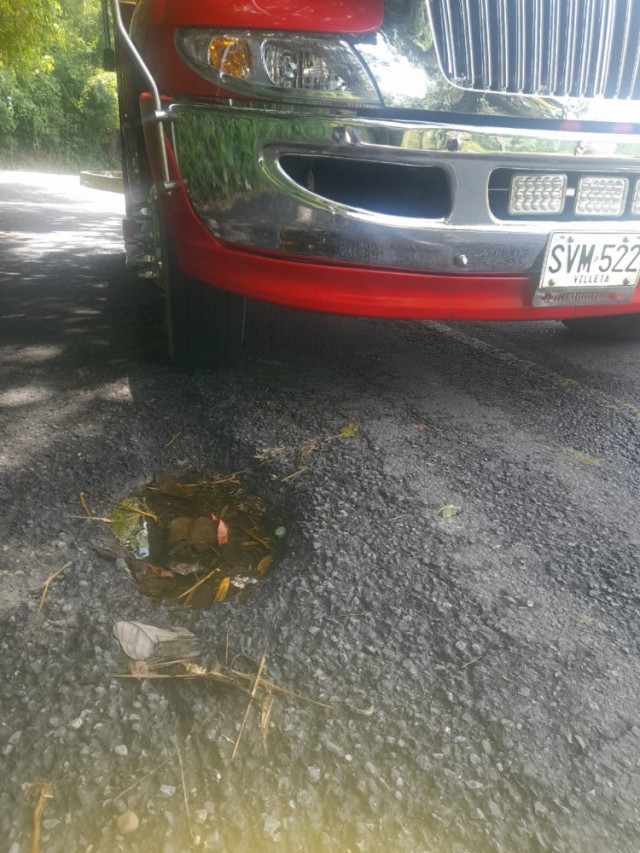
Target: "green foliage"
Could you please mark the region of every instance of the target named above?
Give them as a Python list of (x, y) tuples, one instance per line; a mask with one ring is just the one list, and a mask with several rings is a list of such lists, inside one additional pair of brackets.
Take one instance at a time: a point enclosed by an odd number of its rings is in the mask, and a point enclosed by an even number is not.
[(57, 30), (57, 21), (61, 9), (55, 0), (0, 0), (0, 66), (12, 68), (16, 70), (24, 70), (38, 65), (41, 57), (45, 52)]
[[(118, 112), (115, 74), (101, 69), (102, 44), (100, 0), (16, 0), (0, 0), (0, 90), (0, 162), (4, 165), (44, 165), (56, 168), (112, 168), (118, 166)], [(20, 19), (24, 21), (28, 38), (21, 41), (16, 34), (15, 16), (6, 10), (18, 10)]]

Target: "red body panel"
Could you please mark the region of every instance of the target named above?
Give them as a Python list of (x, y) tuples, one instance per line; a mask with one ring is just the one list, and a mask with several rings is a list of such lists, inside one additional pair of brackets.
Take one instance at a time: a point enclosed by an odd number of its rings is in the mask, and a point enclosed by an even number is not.
[(209, 232), (193, 210), (183, 187), (179, 186), (160, 200), (176, 243), (180, 265), (189, 275), (218, 287), (254, 298), (303, 309), (351, 315), (442, 320), (507, 320), (562, 319), (572, 317), (627, 313), (632, 310), (640, 311), (640, 288), (630, 304), (589, 308), (534, 308), (530, 302), (537, 283), (528, 277), (470, 275), (460, 276), (410, 272), (401, 270), (322, 263), (291, 257), (246, 251), (217, 241)]
[(182, 0), (141, 0), (135, 15), (145, 22), (145, 26), (157, 27), (199, 26), (278, 30), (292, 30), (312, 32), (329, 32), (360, 33), (374, 31), (381, 26), (383, 15), (383, 0), (239, 0), (186, 2)]

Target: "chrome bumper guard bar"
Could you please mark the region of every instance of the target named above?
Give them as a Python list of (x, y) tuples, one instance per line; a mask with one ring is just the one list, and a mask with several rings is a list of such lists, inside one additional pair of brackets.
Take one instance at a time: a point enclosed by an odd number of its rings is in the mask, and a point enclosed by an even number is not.
[[(640, 175), (640, 140), (630, 136), (549, 132), (543, 139), (533, 131), (381, 120), (313, 111), (270, 109), (263, 105), (182, 103), (169, 107), (175, 122), (176, 155), (185, 185), (195, 209), (215, 238), (249, 248), (319, 259), (445, 273), (536, 275), (540, 270), (548, 235), (555, 230), (587, 232), (625, 232), (638, 229), (638, 221), (501, 221), (492, 214), (488, 199), (489, 178), (495, 170), (507, 167), (519, 171), (573, 171), (601, 175), (627, 173), (632, 179)], [(371, 186), (378, 174), (392, 193), (393, 167), (412, 169), (418, 177), (429, 170), (445, 176), (451, 198), (432, 206), (437, 215), (403, 215), (368, 203), (374, 189), (383, 197), (385, 189)], [(361, 188), (345, 201), (344, 181)], [(426, 191), (441, 192), (441, 183), (425, 180)], [(335, 166), (336, 178), (331, 182), (331, 167)]]

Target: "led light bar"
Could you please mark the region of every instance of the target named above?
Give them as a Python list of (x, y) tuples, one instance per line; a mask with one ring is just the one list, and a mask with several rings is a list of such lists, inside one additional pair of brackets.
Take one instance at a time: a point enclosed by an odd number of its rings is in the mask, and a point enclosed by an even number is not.
[(640, 215), (640, 180), (636, 182), (633, 197), (632, 196), (631, 211), (632, 215)]
[(584, 176), (579, 179), (576, 191), (574, 211), (576, 215), (585, 216), (619, 216), (624, 212), (629, 186), (627, 178), (594, 176)]
[(567, 176), (563, 174), (514, 174), (511, 179), (509, 202), (509, 215), (545, 215), (561, 213), (564, 208), (567, 183)]

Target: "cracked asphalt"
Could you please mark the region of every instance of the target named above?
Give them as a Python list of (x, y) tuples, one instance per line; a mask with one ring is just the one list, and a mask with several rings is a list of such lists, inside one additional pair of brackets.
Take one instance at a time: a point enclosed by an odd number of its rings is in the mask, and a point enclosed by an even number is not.
[[(124, 269), (120, 235), (121, 197), (80, 187), (76, 177), (3, 172), (0, 180), (0, 850), (31, 851), (35, 784), (47, 780), (54, 788), (40, 815), (43, 852), (79, 851), (409, 851), (413, 853), (636, 853), (640, 847), (639, 600), (640, 342), (575, 342), (560, 324), (449, 324), (332, 317), (251, 304), (244, 355), (233, 369), (188, 373), (165, 363), (161, 301), (148, 283), (133, 281)], [(158, 471), (181, 477), (206, 472), (236, 472), (246, 490), (259, 494), (287, 531), (285, 556), (275, 570), (242, 597), (197, 612), (144, 600), (120, 564), (95, 551), (111, 540), (106, 524), (83, 521), (79, 492), (101, 517)], [(258, 709), (251, 710), (236, 759), (231, 758), (248, 697), (198, 680), (123, 680), (128, 663), (112, 633), (118, 619), (189, 628), (199, 638), (207, 666), (230, 655), (235, 666), (251, 674), (266, 654), (265, 679), (330, 707), (322, 707), (286, 693), (276, 693), (264, 754)], [(37, 614), (45, 579), (63, 567)], [(339, 437), (351, 421), (359, 426), (355, 436)]]

